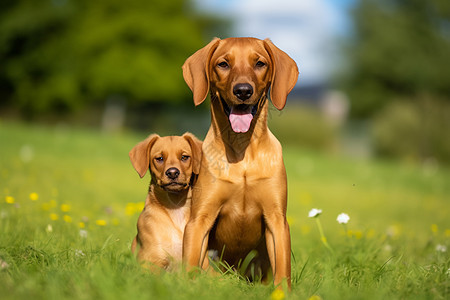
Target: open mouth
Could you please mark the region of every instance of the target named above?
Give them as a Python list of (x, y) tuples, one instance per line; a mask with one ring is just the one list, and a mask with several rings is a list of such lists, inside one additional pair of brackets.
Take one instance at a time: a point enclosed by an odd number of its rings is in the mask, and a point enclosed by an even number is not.
[(221, 100), (224, 111), (228, 117), (232, 128), (234, 132), (239, 133), (243, 133), (247, 132), (250, 128), (251, 122), (257, 111), (258, 102), (254, 105), (248, 105), (242, 104), (230, 107), (221, 97)]

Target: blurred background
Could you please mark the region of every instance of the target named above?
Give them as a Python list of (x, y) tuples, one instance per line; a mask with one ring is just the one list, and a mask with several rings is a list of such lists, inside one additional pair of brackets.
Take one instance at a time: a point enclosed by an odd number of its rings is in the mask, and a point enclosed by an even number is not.
[(283, 144), (354, 157), (369, 158), (383, 156), (435, 166), (450, 163), (450, 2), (446, 0), (310, 0), (306, 1), (288, 0), (153, 0), (149, 1), (87, 0), (3, 0), (0, 4), (0, 120), (60, 126), (82, 126), (114, 133), (131, 130), (145, 133), (176, 134), (190, 131), (203, 138), (209, 126), (209, 102), (194, 108), (191, 92), (183, 81), (181, 67), (186, 58), (215, 37), (246, 36), (269, 38), (297, 62), (300, 72), (299, 81), (289, 97), (287, 107), (282, 111), (270, 110), (270, 128)]

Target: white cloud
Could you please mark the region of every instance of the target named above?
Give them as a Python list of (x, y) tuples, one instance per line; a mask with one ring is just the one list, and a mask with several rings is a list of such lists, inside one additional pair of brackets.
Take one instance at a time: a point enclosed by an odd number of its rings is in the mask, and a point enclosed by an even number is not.
[(334, 65), (337, 55), (335, 38), (343, 17), (341, 12), (326, 0), (240, 0), (196, 0), (199, 9), (216, 13), (232, 19), (234, 23), (233, 32), (234, 36), (251, 36), (263, 39), (268, 37), (281, 49), (287, 53), (297, 62), (300, 72), (299, 82), (307, 84), (326, 80)]

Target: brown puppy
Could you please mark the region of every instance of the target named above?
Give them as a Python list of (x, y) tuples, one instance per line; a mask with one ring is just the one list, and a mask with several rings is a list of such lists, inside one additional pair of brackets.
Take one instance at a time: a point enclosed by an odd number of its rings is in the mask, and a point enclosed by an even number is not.
[(129, 154), (133, 166), (142, 178), (149, 168), (151, 175), (151, 180), (149, 190), (144, 209), (139, 217), (137, 225), (138, 233), (132, 244), (133, 253), (138, 249), (137, 258), (141, 261), (150, 263), (149, 267), (155, 271), (159, 270), (155, 266), (165, 269), (172, 269), (176, 263), (181, 261), (183, 235), (185, 227), (190, 215), (191, 197), (191, 187), (196, 175), (199, 171), (201, 156), (201, 141), (188, 132), (181, 136), (175, 136), (161, 137), (156, 134), (151, 135), (132, 149)]
[(258, 251), (258, 256), (254, 263), (263, 276), (267, 275), (271, 266), (274, 278), (274, 284), (278, 285), (286, 280), (290, 289), (291, 263), (291, 255), (289, 227), (286, 220), (287, 190), (286, 174), (282, 156), (282, 149), (279, 142), (267, 127), (268, 103), (267, 93), (271, 87), (271, 100), (275, 107), (281, 110), (285, 105), (287, 96), (297, 81), (298, 71), (296, 64), (288, 55), (279, 49), (269, 40), (261, 40), (253, 38), (230, 38), (225, 40), (215, 39), (188, 58), (183, 66), (183, 77), (193, 93), (194, 102), (197, 106), (204, 101), (209, 91), (211, 95), (211, 126), (203, 143), (203, 153), (200, 172), (193, 193), (191, 217), (186, 227), (183, 248), (183, 258), (189, 266), (204, 266), (207, 249), (217, 250), (229, 264), (235, 266), (254, 249)]

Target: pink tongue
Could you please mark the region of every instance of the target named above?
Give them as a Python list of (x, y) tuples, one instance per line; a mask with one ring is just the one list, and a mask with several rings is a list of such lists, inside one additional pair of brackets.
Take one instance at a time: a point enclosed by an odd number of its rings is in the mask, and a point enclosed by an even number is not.
[(234, 132), (239, 133), (244, 133), (248, 131), (250, 127), (253, 116), (251, 113), (251, 107), (249, 107), (246, 111), (240, 110), (239, 109), (231, 108), (231, 112), (229, 116), (229, 120), (231, 125)]

